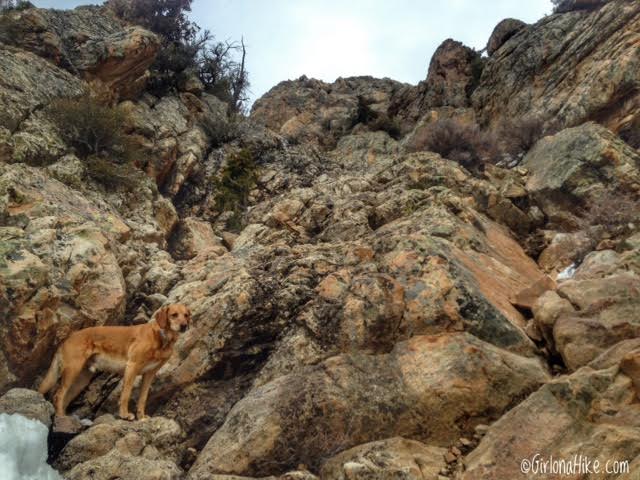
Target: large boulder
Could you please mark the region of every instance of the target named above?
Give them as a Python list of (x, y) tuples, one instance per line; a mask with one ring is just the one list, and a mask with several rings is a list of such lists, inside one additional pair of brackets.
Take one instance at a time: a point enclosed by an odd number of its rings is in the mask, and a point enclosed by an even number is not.
[(144, 88), (147, 79), (145, 75), (146, 70), (153, 62), (160, 47), (160, 39), (154, 34), (140, 27), (128, 27), (123, 30), (105, 37), (89, 39), (82, 47), (76, 66), (83, 74), (84, 78), (89, 81), (98, 81), (121, 98), (127, 98), (136, 97)]
[(605, 128), (594, 123), (587, 123), (580, 126), (563, 130), (555, 135), (543, 138), (525, 156), (523, 164), (530, 172), (526, 187), (552, 223), (558, 226), (570, 227), (576, 225), (576, 218), (600, 205), (601, 199), (609, 194), (640, 192), (640, 154)]
[(636, 48), (640, 21), (640, 3), (632, 1), (616, 0), (607, 3), (597, 11), (575, 11), (545, 17), (506, 43), (490, 57), (483, 71), (480, 83), (472, 97), (474, 107), (478, 112), (482, 123), (496, 125), (514, 118), (536, 115), (561, 127), (571, 127), (590, 120), (597, 121), (617, 131), (632, 121), (638, 102), (638, 89), (632, 86), (637, 83), (640, 60), (640, 51)]
[(183, 432), (175, 421), (156, 416), (143, 422), (132, 422), (117, 420), (110, 416), (98, 417), (93, 426), (69, 441), (56, 460), (55, 467), (69, 479), (83, 479), (88, 477), (106, 480), (114, 478), (137, 478), (147, 480), (166, 479), (170, 480), (182, 478), (183, 474), (177, 464), (181, 461), (183, 453), (176, 445), (183, 439)]
[(51, 427), (54, 410), (53, 406), (50, 402), (46, 401), (42, 395), (35, 391), (21, 388), (15, 388), (10, 390), (0, 397), (0, 413), (10, 414), (19, 414), (27, 418), (39, 421), (48, 428)]
[(187, 217), (181, 221), (173, 235), (171, 247), (174, 257), (188, 260), (194, 257), (201, 252), (212, 247), (222, 254), (227, 252), (222, 244), (222, 240), (214, 234), (213, 230), (210, 224), (192, 217)]
[(502, 411), (547, 380), (547, 375), (539, 360), (519, 356), (497, 348), (468, 334), (452, 334), (436, 336), (419, 336), (398, 344), (389, 354), (376, 355), (350, 354), (331, 358), (318, 365), (277, 379), (253, 390), (234, 406), (221, 428), (213, 435), (189, 472), (189, 479), (204, 479), (215, 473), (246, 475), (263, 475), (281, 471), (300, 462), (313, 466), (322, 456), (368, 441), (396, 435), (408, 436), (441, 446), (457, 440), (461, 434)]
[(638, 262), (638, 250), (630, 250), (618, 255), (615, 251), (606, 250), (589, 253), (571, 279), (561, 282), (556, 292), (548, 292), (542, 295), (533, 306), (534, 322), (551, 348), (560, 354), (566, 366), (573, 371), (587, 364), (609, 347), (623, 340), (637, 337), (640, 333), (640, 319), (638, 315), (638, 295), (640, 291), (640, 266)]
[(522, 30), (527, 24), (519, 20), (511, 18), (507, 18), (498, 23), (491, 34), (486, 47), (487, 53), (489, 56), (493, 55), (496, 51), (512, 37)]
[[(619, 473), (630, 473), (629, 464), (640, 455), (640, 405), (635, 398), (636, 393), (631, 378), (621, 371), (619, 365), (625, 356), (638, 351), (638, 340), (629, 340), (607, 351), (587, 366), (570, 375), (555, 379), (542, 387), (492, 425), (476, 449), (465, 458), (466, 472), (460, 477), (465, 480), (477, 479), (536, 478), (542, 474), (545, 461), (548, 473), (552, 462), (572, 463), (577, 460), (581, 465), (580, 476), (587, 479), (620, 478)], [(577, 473), (576, 469), (558, 472), (558, 477)], [(583, 461), (590, 461), (590, 471), (585, 470)], [(595, 461), (599, 461), (599, 469), (594, 471)], [(637, 466), (635, 473), (626, 478), (634, 478), (637, 474)]]

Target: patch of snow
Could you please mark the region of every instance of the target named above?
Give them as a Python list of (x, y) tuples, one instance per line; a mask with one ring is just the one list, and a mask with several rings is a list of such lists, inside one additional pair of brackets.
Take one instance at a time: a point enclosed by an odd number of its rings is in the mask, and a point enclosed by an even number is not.
[(93, 425), (93, 421), (87, 418), (82, 418), (84, 419), (80, 419), (80, 423), (84, 426), (86, 426), (88, 427)]
[(573, 263), (560, 272), (558, 274), (556, 278), (557, 281), (570, 279), (575, 275), (577, 268), (575, 264), (576, 263)]
[(9, 414), (1, 413), (0, 418), (0, 479), (5, 480), (62, 480), (61, 476), (50, 466), (46, 463), (47, 453), (47, 442), (48, 430), (46, 426), (38, 421), (26, 418), (18, 414)]

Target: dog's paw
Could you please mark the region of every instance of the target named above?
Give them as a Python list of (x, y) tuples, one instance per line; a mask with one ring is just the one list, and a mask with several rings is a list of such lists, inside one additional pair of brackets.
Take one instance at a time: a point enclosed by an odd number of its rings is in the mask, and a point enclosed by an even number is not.
[(135, 420), (135, 418), (134, 414), (130, 413), (126, 413), (125, 415), (121, 414), (119, 415), (121, 419), (131, 421)]
[(147, 415), (142, 415), (138, 414), (137, 417), (138, 420), (141, 421), (145, 421), (150, 419), (151, 418)]

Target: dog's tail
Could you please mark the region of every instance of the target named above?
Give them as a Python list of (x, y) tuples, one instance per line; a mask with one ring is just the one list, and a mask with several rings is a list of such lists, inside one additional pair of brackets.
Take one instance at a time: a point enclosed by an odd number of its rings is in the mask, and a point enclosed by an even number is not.
[(55, 355), (53, 359), (49, 369), (38, 389), (40, 394), (44, 395), (54, 387), (58, 380), (60, 376), (62, 364), (62, 358), (60, 350), (58, 350)]

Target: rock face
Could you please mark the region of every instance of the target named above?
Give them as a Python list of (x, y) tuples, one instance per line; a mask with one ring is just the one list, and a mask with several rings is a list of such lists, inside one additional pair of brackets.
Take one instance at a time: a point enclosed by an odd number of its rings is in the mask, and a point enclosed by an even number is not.
[(5, 15), (4, 22), (12, 35), (7, 35), (5, 41), (42, 56), (73, 73), (80, 73), (89, 81), (98, 81), (115, 94), (124, 98), (137, 95), (144, 87), (146, 70), (151, 65), (160, 46), (160, 39), (151, 32), (138, 27), (123, 27), (120, 22), (103, 7), (81, 7), (70, 11), (35, 9), (19, 10)]
[[(214, 473), (254, 475), (260, 472), (279, 471), (298, 461), (309, 464), (326, 455), (377, 438), (396, 435), (403, 432), (424, 441), (445, 445), (488, 417), (492, 411), (499, 411), (546, 380), (546, 374), (537, 360), (524, 358), (498, 349), (467, 334), (438, 336), (419, 336), (397, 345), (391, 353), (376, 356), (348, 355), (334, 357), (317, 366), (296, 374), (286, 375), (252, 391), (230, 411), (226, 421), (210, 439), (189, 474), (190, 479), (203, 479)], [(320, 418), (311, 412), (323, 412)]]
[(611, 0), (562, 0), (555, 8), (555, 13), (564, 13), (577, 10), (585, 10), (596, 9), (609, 2)]
[(595, 12), (576, 11), (548, 16), (527, 28), (526, 33), (514, 36), (491, 56), (484, 68), (479, 86), (473, 93), (473, 106), (479, 113), (481, 121), (486, 124), (496, 124), (505, 119), (512, 119), (535, 113), (565, 128), (592, 120), (618, 131), (638, 113), (638, 90), (632, 86), (637, 76), (640, 55), (638, 47), (638, 25), (640, 21), (640, 3), (631, 1), (619, 0), (609, 2)]
[(471, 105), (470, 98), (479, 81), (483, 66), (483, 62), (479, 53), (457, 41), (447, 38), (436, 50), (430, 62), (427, 77), (424, 81), (415, 86), (410, 86), (402, 88), (393, 96), (389, 108), (390, 114), (400, 119), (407, 131), (420, 119), (426, 116), (439, 116), (442, 111), (445, 117), (456, 116), (450, 112), (457, 112)]
[(4, 358), (0, 378), (1, 389), (17, 381), (23, 382), (47, 364), (55, 346), (73, 330), (96, 324), (114, 323), (124, 312), (126, 295), (124, 278), (114, 252), (114, 244), (128, 236), (131, 230), (114, 210), (98, 207), (81, 195), (36, 169), (22, 165), (0, 165), (0, 196), (6, 199), (0, 214), (6, 220), (0, 231), (2, 257), (0, 261), (0, 310), (4, 319), (1, 332)]
[(472, 49), (452, 39), (448, 39), (439, 46), (431, 60), (426, 81), (427, 95), (426, 102), (433, 107), (449, 106), (454, 107), (465, 107), (469, 105), (469, 95), (478, 81), (481, 71), (481, 67), (473, 62), (480, 62), (479, 55)]
[[(57, 68), (46, 61), (28, 52), (0, 44), (0, 65), (3, 80), (2, 89), (0, 121), (0, 127), (8, 131), (7, 135), (13, 133), (20, 127), (24, 132), (22, 136), (7, 142), (5, 148), (11, 150), (18, 149), (16, 155), (18, 160), (22, 159), (20, 137), (25, 144), (29, 138), (30, 129), (36, 129), (37, 125), (27, 122), (31, 114), (40, 109), (54, 98), (72, 96), (81, 94), (83, 90), (83, 85), (81, 81), (64, 71)], [(11, 158), (10, 154), (3, 158)]]
[[(32, 391), (12, 387), (36, 387), (59, 344), (73, 331), (92, 325), (127, 325), (148, 321), (160, 305), (185, 302), (193, 312), (192, 326), (178, 338), (172, 358), (156, 375), (148, 402), (149, 422), (124, 422), (113, 419), (121, 389), (118, 376), (99, 374), (69, 408), (75, 416), (54, 421), (52, 461), (67, 478), (175, 478), (236, 480), (242, 476), (289, 480), (423, 478), (516, 478), (520, 460), (536, 452), (637, 457), (637, 408), (640, 389), (639, 310), (640, 238), (633, 208), (619, 229), (607, 229), (608, 219), (594, 214), (602, 198), (636, 201), (640, 192), (640, 156), (613, 133), (632, 127), (638, 112), (638, 2), (614, 0), (594, 9), (580, 2), (531, 26), (511, 19), (499, 23), (488, 42), (489, 59), (453, 40), (445, 40), (431, 60), (426, 79), (417, 86), (368, 77), (342, 78), (331, 83), (305, 78), (280, 83), (255, 103), (250, 117), (228, 117), (227, 106), (187, 74), (172, 91), (158, 97), (145, 90), (146, 70), (155, 55), (159, 38), (139, 27), (117, 20), (100, 6), (61, 12), (29, 8), (0, 15), (0, 270), (0, 394), (0, 408), (50, 420), (50, 405)], [(537, 140), (514, 168), (488, 165), (472, 174), (456, 163), (417, 148), (419, 138), (439, 119), (491, 126), (526, 114), (556, 118), (558, 132)], [(83, 158), (60, 138), (45, 111), (52, 100), (91, 93), (125, 113), (124, 135), (140, 152), (129, 164), (115, 164), (112, 157)]]
[(512, 37), (526, 26), (528, 24), (516, 19), (509, 18), (503, 20), (496, 25), (488, 41), (486, 48), (488, 56), (491, 56), (504, 44)]
[(253, 104), (251, 118), (277, 132), (292, 142), (312, 142), (326, 148), (333, 148), (338, 138), (350, 132), (353, 127), (360, 123), (366, 124), (377, 116), (385, 115), (391, 97), (403, 84), (387, 79), (375, 79), (368, 77), (341, 78), (332, 84), (302, 77), (297, 80), (282, 82)]
[(536, 200), (552, 223), (571, 225), (573, 216), (594, 209), (608, 193), (617, 192), (640, 192), (640, 155), (605, 128), (593, 123), (588, 123), (581, 126), (564, 130), (553, 136), (544, 138), (535, 145), (525, 158), (523, 164), (531, 172), (526, 187)]
[(221, 130), (226, 126), (226, 107), (220, 100), (206, 93), (200, 98), (188, 93), (183, 93), (178, 96), (168, 95), (158, 100), (153, 98), (140, 102), (123, 102), (119, 107), (128, 114), (132, 136), (146, 154), (143, 161), (138, 164), (149, 176), (155, 179), (158, 186), (171, 197), (177, 195), (187, 179), (197, 171), (198, 164), (202, 162), (206, 155), (208, 146), (213, 140), (208, 138), (207, 134), (199, 124), (199, 119), (204, 117)]
[[(634, 399), (635, 392), (630, 378), (619, 370), (618, 366), (624, 355), (639, 348), (636, 340), (622, 343), (606, 352), (588, 366), (566, 377), (555, 379), (544, 386), (493, 424), (476, 449), (466, 459), (467, 470), (460, 478), (467, 479), (485, 478), (490, 479), (516, 478), (522, 475), (520, 468), (523, 459), (531, 460), (529, 478), (535, 477), (534, 462), (548, 461), (552, 458), (573, 461), (575, 455), (581, 455), (592, 461), (591, 473), (582, 470), (584, 478), (618, 478), (626, 470), (613, 470), (621, 467), (613, 462), (630, 462), (639, 455), (640, 426), (638, 422), (639, 405)], [(593, 471), (594, 460), (600, 461), (600, 470)], [(526, 435), (514, 435), (514, 432), (526, 432)], [(607, 462), (610, 470), (606, 474)], [(542, 468), (538, 463), (536, 468)]]

